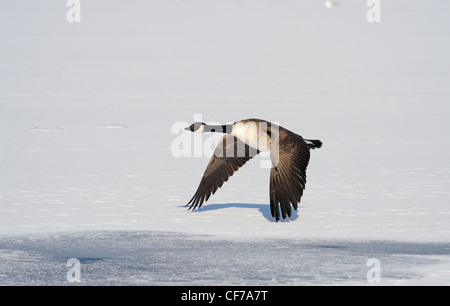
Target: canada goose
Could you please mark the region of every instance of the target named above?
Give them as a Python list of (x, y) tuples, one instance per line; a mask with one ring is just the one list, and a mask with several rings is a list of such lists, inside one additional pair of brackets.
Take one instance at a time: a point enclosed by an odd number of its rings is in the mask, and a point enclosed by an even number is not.
[(195, 194), (186, 206), (193, 210), (201, 206), (213, 194), (243, 165), (261, 151), (270, 151), (272, 166), (270, 173), (270, 204), (272, 217), (278, 221), (280, 217), (280, 206), (283, 219), (291, 215), (291, 203), (296, 211), (306, 185), (306, 170), (310, 157), (310, 149), (320, 148), (323, 143), (319, 140), (308, 140), (280, 126), (264, 120), (256, 119), (247, 119), (224, 125), (209, 125), (202, 122), (196, 122), (184, 129), (197, 133), (213, 132), (226, 134), (218, 143), (204, 173), (198, 188)]

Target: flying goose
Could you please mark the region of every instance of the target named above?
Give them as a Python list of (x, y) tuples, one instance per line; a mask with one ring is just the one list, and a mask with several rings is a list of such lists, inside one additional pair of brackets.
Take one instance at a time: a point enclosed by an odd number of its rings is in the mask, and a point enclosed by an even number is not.
[(308, 140), (276, 124), (260, 119), (247, 119), (224, 125), (209, 125), (202, 122), (196, 122), (184, 129), (197, 133), (213, 132), (225, 134), (218, 143), (204, 173), (198, 188), (191, 200), (186, 205), (193, 210), (200, 207), (213, 194), (241, 167), (248, 161), (262, 151), (270, 151), (270, 155), (272, 166), (270, 173), (270, 205), (272, 217), (279, 221), (280, 217), (280, 206), (283, 219), (291, 215), (291, 204), (296, 211), (306, 185), (306, 170), (310, 157), (310, 149), (320, 148), (323, 143), (319, 140)]

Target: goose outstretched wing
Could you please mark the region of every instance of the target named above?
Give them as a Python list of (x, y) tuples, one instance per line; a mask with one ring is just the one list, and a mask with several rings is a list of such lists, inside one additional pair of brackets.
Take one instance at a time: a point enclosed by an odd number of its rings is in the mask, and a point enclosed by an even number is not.
[(249, 160), (258, 154), (260, 151), (249, 146), (232, 135), (227, 134), (220, 140), (215, 149), (214, 153), (207, 166), (197, 190), (192, 198), (186, 205), (190, 209), (194, 210), (198, 207), (201, 207), (204, 202), (208, 200), (210, 196), (216, 192), (233, 174)]
[[(291, 204), (296, 210), (302, 197), (306, 182), (306, 169), (308, 165), (310, 157), (310, 150), (306, 142), (299, 135), (289, 132), (282, 131), (279, 136), (284, 138), (280, 139), (278, 153), (271, 152), (272, 162), (273, 166), (270, 173), (270, 200), (271, 214), (278, 221), (280, 218), (280, 206), (283, 219), (287, 216), (291, 216)], [(276, 162), (273, 161), (276, 157)]]

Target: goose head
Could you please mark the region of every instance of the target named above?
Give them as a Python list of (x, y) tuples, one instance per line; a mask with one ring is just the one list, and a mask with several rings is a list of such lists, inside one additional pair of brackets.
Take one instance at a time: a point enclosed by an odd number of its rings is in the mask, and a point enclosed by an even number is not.
[(202, 122), (196, 122), (194, 123), (188, 127), (185, 128), (185, 130), (188, 130), (195, 133), (203, 133), (205, 129), (205, 126), (206, 124)]

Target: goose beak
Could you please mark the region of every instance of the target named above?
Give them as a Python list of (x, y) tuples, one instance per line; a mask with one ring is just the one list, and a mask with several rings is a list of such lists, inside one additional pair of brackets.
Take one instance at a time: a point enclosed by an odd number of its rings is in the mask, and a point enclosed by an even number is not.
[(183, 129), (185, 130), (190, 130), (190, 126), (189, 126), (185, 128)]

